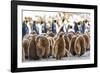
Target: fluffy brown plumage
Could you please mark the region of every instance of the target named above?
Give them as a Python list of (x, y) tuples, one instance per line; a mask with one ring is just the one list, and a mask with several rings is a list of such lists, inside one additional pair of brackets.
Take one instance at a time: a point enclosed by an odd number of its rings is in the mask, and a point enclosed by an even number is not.
[(80, 56), (84, 54), (86, 50), (85, 44), (85, 40), (83, 36), (81, 35), (80, 35), (76, 38), (74, 46), (75, 52), (76, 54)]
[(88, 35), (89, 34), (83, 34), (83, 36), (85, 40), (85, 42), (86, 50), (90, 50), (90, 39)]
[(72, 55), (76, 55), (74, 46), (76, 38), (78, 37), (74, 35), (71, 40), (70, 47), (70, 51)]
[(43, 58), (41, 57), (46, 58), (49, 56), (50, 52), (50, 44), (48, 39), (46, 38), (48, 37), (42, 36), (37, 36), (36, 41), (36, 45), (37, 55), (39, 58)]
[(65, 43), (64, 37), (64, 33), (62, 32), (58, 34), (58, 38), (55, 40), (54, 47), (54, 57), (56, 57), (56, 59), (60, 59), (65, 56), (66, 52)]

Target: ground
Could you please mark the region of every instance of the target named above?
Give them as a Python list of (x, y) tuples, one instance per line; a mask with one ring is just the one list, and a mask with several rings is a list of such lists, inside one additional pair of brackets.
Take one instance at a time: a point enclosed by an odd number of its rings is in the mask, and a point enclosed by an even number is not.
[[(84, 55), (80, 56), (80, 57), (76, 55), (76, 56), (63, 57), (62, 60), (83, 60), (91, 58), (90, 57), (90, 51), (87, 51)], [(51, 57), (47, 59), (46, 59), (34, 60), (37, 61), (55, 61), (56, 59)], [(25, 60), (28, 61), (30, 60)], [(32, 61), (34, 61), (33, 59)]]

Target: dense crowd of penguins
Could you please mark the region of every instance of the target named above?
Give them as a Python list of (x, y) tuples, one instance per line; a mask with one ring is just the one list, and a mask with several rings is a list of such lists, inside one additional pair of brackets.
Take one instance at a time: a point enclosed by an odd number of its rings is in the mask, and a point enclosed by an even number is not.
[(22, 48), (23, 46), (22, 50), (23, 54), (22, 52), (22, 61), (29, 60), (37, 60), (46, 59), (53, 58), (57, 60), (59, 60), (63, 58), (64, 57), (77, 56), (79, 57), (83, 55), (84, 53), (85, 55), (85, 52), (90, 50), (90, 32), (82, 33), (69, 32), (67, 33), (62, 32), (62, 31), (56, 34), (52, 32), (45, 33), (41, 34), (38, 34), (34, 31), (29, 34), (27, 34), (23, 37), (22, 44)]
[[(66, 57), (77, 56), (79, 57), (85, 54), (85, 52), (90, 50), (90, 22), (89, 18), (83, 17), (84, 16), (88, 16), (88, 14), (84, 15), (75, 13), (72, 14), (64, 12), (60, 13), (59, 12), (54, 15), (51, 15), (48, 17), (47, 18), (45, 14), (45, 18), (42, 14), (38, 14), (38, 16), (34, 16), (33, 18), (29, 16), (30, 17), (25, 17), (23, 21), (22, 28), (22, 61), (31, 60), (37, 60), (53, 58), (54, 59), (59, 60)], [(76, 20), (74, 17), (76, 14), (77, 18), (80, 17), (79, 20)], [(81, 18), (84, 20), (80, 20)], [(53, 14), (52, 12), (51, 14)]]

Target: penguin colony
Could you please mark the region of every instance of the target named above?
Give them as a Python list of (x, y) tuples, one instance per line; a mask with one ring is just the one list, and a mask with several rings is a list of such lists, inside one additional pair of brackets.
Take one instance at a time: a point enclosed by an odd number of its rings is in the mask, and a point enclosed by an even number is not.
[(53, 34), (55, 33), (50, 32), (46, 34), (46, 33), (39, 35), (40, 34), (36, 34), (36, 32), (31, 32), (30, 34), (26, 34), (22, 40), (22, 61), (29, 60), (37, 60), (46, 59), (53, 58), (57, 60), (59, 60), (63, 58), (64, 57), (77, 56), (79, 57), (85, 54), (86, 51), (90, 51), (90, 33), (88, 32), (89, 33), (79, 34), (81, 33), (68, 32), (67, 34), (63, 32), (59, 32), (58, 34)]

